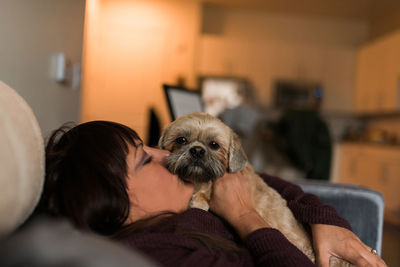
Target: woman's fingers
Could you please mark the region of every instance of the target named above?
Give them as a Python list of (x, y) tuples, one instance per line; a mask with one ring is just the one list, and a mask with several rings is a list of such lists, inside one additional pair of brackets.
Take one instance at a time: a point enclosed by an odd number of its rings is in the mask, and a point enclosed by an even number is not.
[(258, 229), (268, 227), (270, 227), (257, 212), (254, 206), (254, 201), (251, 192), (251, 186), (246, 172), (240, 172), (236, 173), (232, 173), (226, 174), (222, 177), (216, 180), (213, 185), (213, 190), (211, 194), (210, 205), (210, 209), (214, 211), (214, 212), (227, 220), (236, 230), (240, 237), (245, 238), (250, 233)]
[(379, 255), (372, 253), (372, 249), (361, 241), (357, 236), (347, 230), (335, 227), (320, 225), (314, 225), (314, 239), (316, 254), (316, 262), (318, 266), (325, 267), (330, 266), (330, 258), (333, 256), (343, 259), (356, 265), (357, 266), (364, 266), (385, 267), (386, 265)]
[(228, 220), (229, 219), (234, 217), (238, 217), (242, 214), (254, 210), (254, 202), (251, 193), (251, 187), (246, 173), (240, 172), (236, 173), (232, 173), (226, 174), (222, 177), (216, 180), (213, 185), (213, 189), (211, 194), (210, 207), (216, 213)]
[(360, 260), (359, 265), (363, 267), (366, 261), (369, 265), (365, 265), (368, 266), (374, 266), (382, 267), (386, 266), (385, 262), (379, 257), (379, 255), (372, 253), (370, 248), (368, 249), (366, 249), (361, 252), (363, 259)]
[(382, 267), (386, 266), (386, 265), (382, 259), (378, 255), (371, 252), (371, 248), (364, 244), (360, 241), (355, 239), (352, 239), (347, 241), (343, 249), (344, 255), (342, 256), (357, 266), (365, 266)]

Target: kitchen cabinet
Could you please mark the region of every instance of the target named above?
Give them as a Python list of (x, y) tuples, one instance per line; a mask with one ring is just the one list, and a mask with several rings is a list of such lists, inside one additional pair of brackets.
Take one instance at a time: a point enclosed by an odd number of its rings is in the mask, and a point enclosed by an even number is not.
[(336, 169), (333, 178), (333, 182), (337, 182), (354, 184), (364, 186), (379, 192), (383, 194), (385, 201), (385, 220), (400, 225), (400, 148), (396, 147), (350, 143), (342, 143), (335, 148), (335, 157), (334, 168)]
[(386, 113), (395, 112), (400, 110), (400, 94), (399, 90), (400, 66), (400, 31), (398, 31), (366, 45), (359, 50), (357, 56), (357, 61), (355, 85), (355, 108), (356, 112), (364, 114), (375, 113)]

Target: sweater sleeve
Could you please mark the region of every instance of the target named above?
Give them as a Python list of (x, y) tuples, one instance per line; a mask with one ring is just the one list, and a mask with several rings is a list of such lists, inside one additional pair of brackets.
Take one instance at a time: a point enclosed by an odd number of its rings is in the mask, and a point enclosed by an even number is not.
[(270, 176), (262, 173), (261, 176), (267, 184), (273, 188), (287, 201), (287, 205), (293, 213), (296, 219), (304, 223), (313, 224), (325, 224), (339, 226), (351, 230), (352, 229), (348, 221), (340, 217), (334, 207), (328, 205), (324, 205), (317, 196), (304, 192), (299, 186), (277, 177)]
[(254, 260), (255, 266), (295, 266), (315, 266), (305, 254), (304, 254), (287, 240), (282, 233), (275, 229), (271, 228), (262, 228), (251, 233), (245, 240), (245, 245), (251, 253)]

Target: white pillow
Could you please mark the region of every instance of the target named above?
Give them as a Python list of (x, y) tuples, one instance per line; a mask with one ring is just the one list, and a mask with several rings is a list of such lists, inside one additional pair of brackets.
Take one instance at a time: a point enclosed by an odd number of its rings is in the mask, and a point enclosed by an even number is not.
[(0, 81), (0, 236), (10, 233), (23, 223), (26, 218), (31, 214), (37, 203), (41, 195), (44, 179), (44, 144), (39, 125), (30, 107), (18, 93)]

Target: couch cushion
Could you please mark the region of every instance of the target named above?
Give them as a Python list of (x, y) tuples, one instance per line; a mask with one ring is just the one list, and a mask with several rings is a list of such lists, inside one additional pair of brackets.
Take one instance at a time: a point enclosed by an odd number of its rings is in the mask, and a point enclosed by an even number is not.
[(39, 125), (30, 107), (18, 93), (2, 82), (0, 80), (0, 189), (0, 236), (7, 234), (17, 228), (31, 214), (39, 199), (42, 189), (44, 178), (44, 145)]

